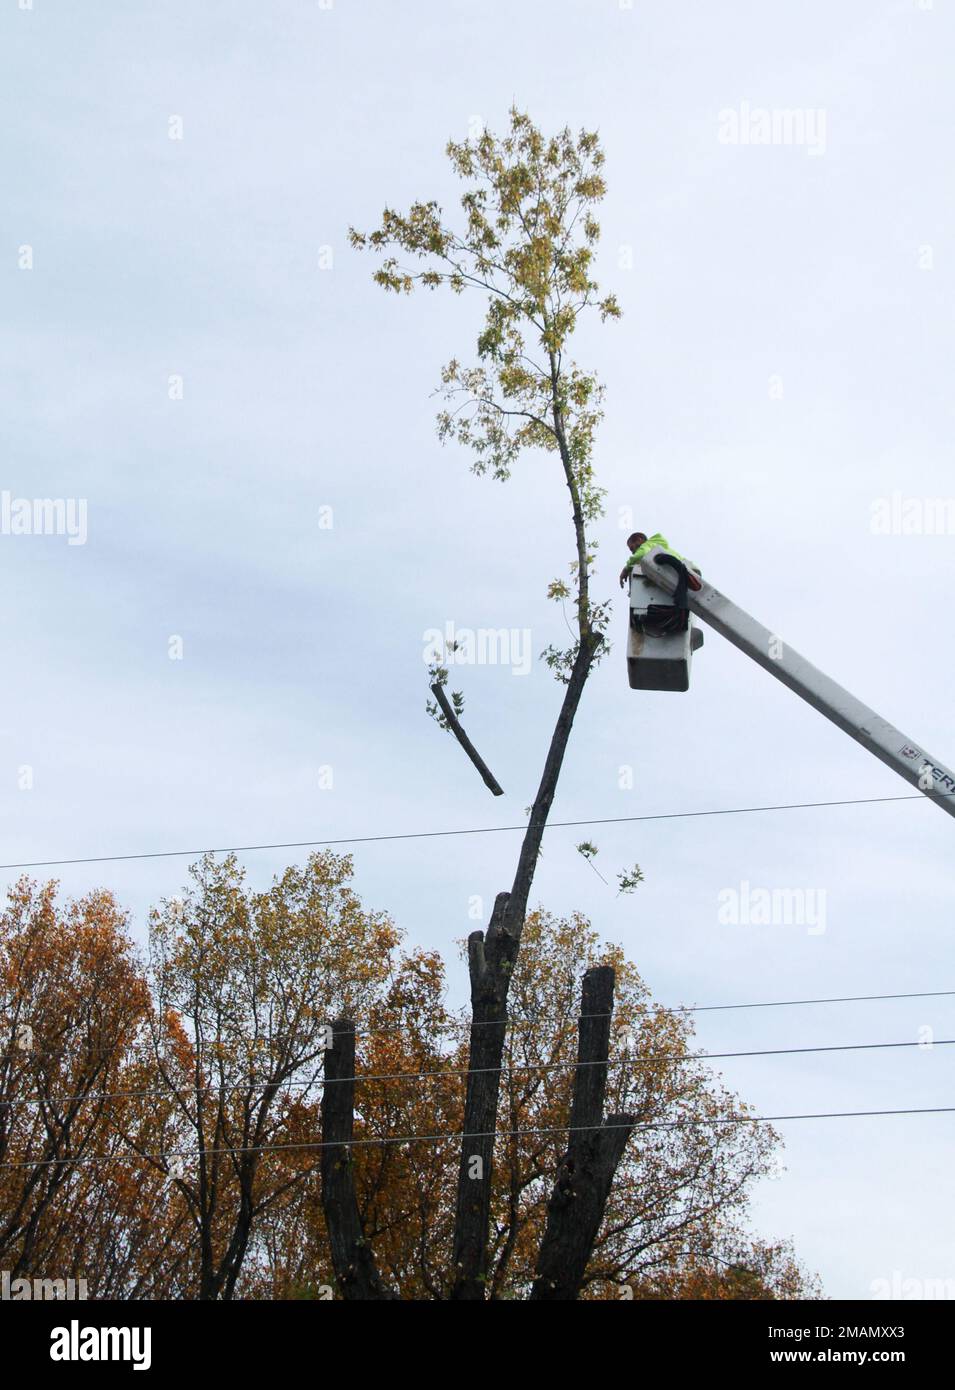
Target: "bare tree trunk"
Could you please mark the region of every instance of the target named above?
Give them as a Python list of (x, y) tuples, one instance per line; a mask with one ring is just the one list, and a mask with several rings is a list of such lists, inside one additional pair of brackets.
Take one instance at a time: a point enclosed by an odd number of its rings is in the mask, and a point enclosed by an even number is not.
[(472, 1008), (465, 1113), (459, 1172), (453, 1252), (454, 1281), (452, 1299), (479, 1300), (486, 1297), (486, 1252), (490, 1207), (491, 1173), (503, 1051), (507, 1024), (506, 1000), (511, 966), (518, 945), (501, 930), (510, 894), (498, 894), (487, 933), (475, 932), (468, 939), (468, 949)]
[(333, 1047), (325, 1052), (325, 1085), (322, 1102), (321, 1198), (329, 1240), (334, 1271), (342, 1297), (347, 1300), (388, 1300), (396, 1297), (381, 1281), (371, 1248), (365, 1238), (354, 1187), (351, 1141), (353, 1136), (355, 1073), (355, 1024), (349, 1019), (340, 1019), (333, 1024)]
[(549, 1205), (548, 1220), (539, 1255), (537, 1273), (531, 1295), (532, 1300), (573, 1300), (578, 1297), (587, 1265), (602, 1222), (613, 1179), (636, 1119), (630, 1115), (612, 1115), (603, 1120), (615, 978), (613, 967), (605, 966), (590, 968), (584, 978), (570, 1135)]
[(502, 1062), (507, 1026), (507, 998), (542, 840), (577, 709), (601, 639), (592, 637), (581, 642), (570, 676), (523, 842), (511, 892), (498, 894), (487, 932), (472, 933), (468, 942), (472, 1010), (466, 1099), (458, 1185), (453, 1256), (453, 1300), (480, 1300), (486, 1297), (487, 1249), (490, 1215), (492, 1164)]

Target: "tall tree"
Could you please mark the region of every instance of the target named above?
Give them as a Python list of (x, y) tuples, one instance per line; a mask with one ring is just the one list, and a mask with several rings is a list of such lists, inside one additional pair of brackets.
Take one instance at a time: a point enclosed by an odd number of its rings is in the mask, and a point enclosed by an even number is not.
[(109, 1121), (111, 1094), (118, 1089), (122, 1066), (148, 1008), (148, 994), (127, 931), (127, 918), (107, 891), (99, 891), (61, 905), (53, 881), (41, 886), (23, 878), (10, 892), (5, 910), (0, 915), (0, 1263), (13, 1277), (56, 1270), (60, 1278), (78, 1276), (75, 1236), (96, 1220), (100, 1175), (123, 1149)]
[(487, 931), (474, 933), (469, 942), (472, 1018), (463, 1138), (460, 1155), (454, 1253), (457, 1298), (480, 1299), (486, 1297), (494, 1149), (509, 992), (542, 840), (584, 687), (604, 644), (609, 604), (594, 600), (591, 589), (595, 543), (587, 528), (602, 514), (603, 493), (596, 483), (592, 461), (603, 391), (596, 377), (570, 360), (569, 344), (583, 314), (593, 309), (603, 321), (620, 315), (614, 296), (602, 295), (592, 270), (600, 229), (593, 211), (606, 193), (598, 134), (586, 131), (545, 137), (526, 114), (512, 108), (508, 133), (498, 138), (487, 130), (475, 139), (446, 146), (454, 170), (466, 184), (458, 226), (449, 225), (436, 201), (416, 202), (405, 215), (386, 207), (379, 228), (367, 234), (352, 230), (352, 245), (384, 254), (375, 278), (387, 291), (410, 292), (417, 287), (475, 290), (486, 296), (486, 315), (474, 366), (452, 359), (442, 371), (442, 388), (448, 405), (438, 418), (441, 439), (458, 441), (473, 452), (473, 471), (506, 481), (522, 452), (538, 450), (554, 456), (570, 505), (573, 545), (569, 580), (555, 578), (548, 595), (558, 601), (573, 595), (576, 627), (569, 648), (548, 647), (544, 658), (565, 688), (509, 891), (498, 894)]
[(320, 1166), (319, 1153), (313, 1149), (308, 1166), (287, 1171), (265, 1162), (268, 1152), (301, 1141), (296, 1119), (319, 1091), (334, 1018), (343, 1011), (365, 1013), (385, 979), (397, 931), (385, 915), (366, 911), (350, 886), (351, 860), (326, 852), (311, 856), (305, 868), (289, 868), (266, 893), (247, 892), (234, 855), (217, 862), (209, 855), (193, 868), (194, 887), (183, 899), (168, 901), (153, 915), (150, 937), (151, 971), (155, 1009), (150, 1060), (158, 1082), (152, 1122), (139, 1146), (145, 1160), (163, 1171), (192, 1222), (198, 1253), (198, 1298), (233, 1298), (254, 1230), (263, 1213)]
[[(780, 1137), (767, 1125), (749, 1123), (747, 1107), (723, 1087), (697, 1049), (689, 1016), (654, 1005), (644, 982), (618, 947), (606, 945), (584, 916), (530, 912), (512, 984), (503, 1076), (499, 1148), (492, 1193), (488, 1270), (488, 1296), (496, 1300), (529, 1298), (539, 1268), (558, 1173), (563, 1191), (568, 1126), (574, 1125), (574, 1078), (599, 1073), (599, 1067), (578, 1069), (580, 984), (611, 966), (616, 977), (615, 1004), (608, 1032), (605, 1110), (628, 1113), (636, 1122), (577, 1295), (585, 1299), (710, 1297), (801, 1297), (813, 1287), (784, 1247), (754, 1243), (744, 1235), (749, 1197), (754, 1185), (773, 1168)], [(452, 1296), (455, 1199), (454, 1135), (461, 1133), (468, 1055), (468, 1017), (447, 1009), (445, 969), (436, 955), (418, 952), (397, 962), (390, 985), (358, 1032), (358, 1098), (353, 1156), (354, 1190), (366, 1242), (374, 1251), (382, 1277), (404, 1299), (446, 1300)], [(287, 1204), (266, 1214), (256, 1287), (262, 1295), (288, 1297), (335, 1282), (325, 1223), (312, 1186), (304, 1185)], [(305, 1166), (310, 1154), (270, 1157)]]
[[(154, 943), (154, 1000), (125, 932), (125, 917), (107, 893), (60, 906), (53, 886), (18, 885), (0, 922), (5, 1047), (0, 1109), (0, 1218), (7, 1224), (2, 1262), (18, 1276), (85, 1277), (92, 1297), (148, 1298), (356, 1296), (447, 1299), (454, 1293), (455, 1139), (463, 1124), (469, 1024), (466, 1012), (449, 1011), (444, 964), (435, 952), (402, 953), (388, 920), (366, 913), (348, 889), (346, 861), (329, 859), (280, 877), (269, 895), (248, 894), (234, 865), (198, 865), (195, 892), (160, 908)], [(787, 1247), (754, 1241), (743, 1233), (748, 1193), (771, 1160), (778, 1137), (721, 1088), (695, 1050), (687, 1016), (655, 1006), (633, 966), (579, 915), (565, 918), (529, 913), (512, 982), (502, 1087), (502, 1133), (492, 1192), (488, 1290), (494, 1299), (557, 1297), (608, 1298), (792, 1298), (814, 1291)], [(324, 1095), (359, 1093), (321, 1115), (314, 1021), (344, 1005), (363, 1015), (352, 1055), (325, 1052)], [(636, 1124), (595, 1240), (593, 1230), (606, 1176), (597, 1136), (622, 1137), (615, 1118), (602, 1125), (602, 1110), (617, 1111)], [(303, 1063), (267, 1095), (282, 1037)], [(351, 1243), (334, 1248), (327, 1231), (348, 1235), (347, 1223), (325, 1217), (347, 1190), (351, 1206)], [(332, 1130), (342, 1115), (353, 1127), (336, 1146), (320, 1147), (326, 1118)], [(260, 1142), (245, 1143), (238, 1133), (268, 1102)], [(608, 985), (613, 974), (614, 1005), (578, 993)], [(353, 1269), (356, 1211), (365, 1253)], [(590, 1214), (587, 1223), (568, 1218), (579, 1196)], [(300, 988), (303, 1022), (296, 1029), (290, 1004)], [(325, 1183), (317, 1171), (343, 1162)], [(282, 988), (265, 988), (274, 971)]]

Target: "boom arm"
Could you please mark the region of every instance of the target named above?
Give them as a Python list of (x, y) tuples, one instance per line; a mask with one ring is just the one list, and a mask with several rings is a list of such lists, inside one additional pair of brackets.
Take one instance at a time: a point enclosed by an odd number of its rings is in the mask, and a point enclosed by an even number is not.
[[(802, 657), (715, 588), (704, 582), (699, 591), (688, 593), (689, 610), (723, 636), (864, 747), (955, 817), (955, 773)], [(642, 560), (643, 573), (670, 593), (675, 587), (675, 572), (654, 563), (657, 551)]]

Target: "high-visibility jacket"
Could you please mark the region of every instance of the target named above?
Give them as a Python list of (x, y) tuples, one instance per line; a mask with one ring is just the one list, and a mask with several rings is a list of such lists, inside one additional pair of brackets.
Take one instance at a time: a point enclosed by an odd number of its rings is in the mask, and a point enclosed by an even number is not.
[(658, 547), (663, 549), (682, 561), (688, 563), (683, 556), (674, 550), (659, 532), (650, 537), (634, 551), (626, 562), (625, 569), (629, 569), (640, 562), (645, 555), (652, 549)]

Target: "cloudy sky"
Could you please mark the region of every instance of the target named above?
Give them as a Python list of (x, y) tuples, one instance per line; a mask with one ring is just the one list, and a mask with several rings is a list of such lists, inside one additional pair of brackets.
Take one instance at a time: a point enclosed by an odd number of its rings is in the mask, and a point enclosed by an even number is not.
[[(596, 462), (607, 496), (597, 594), (612, 594), (629, 529), (662, 530), (716, 585), (944, 761), (955, 758), (949, 608), (955, 541), (928, 505), (952, 495), (953, 223), (951, 57), (955, 26), (950, 0), (811, 0), (768, 6), (755, 0), (439, 0), (4, 0), (0, 9), (3, 175), (0, 221), (2, 491), (86, 503), (86, 538), (0, 534), (3, 638), (0, 774), (4, 864), (517, 825), (534, 792), (560, 691), (537, 661), (520, 662), (566, 632), (544, 590), (573, 557), (570, 519), (553, 459), (527, 458), (506, 488), (471, 475), (463, 452), (436, 441), (432, 393), (444, 360), (471, 352), (481, 305), (468, 297), (385, 298), (346, 232), (420, 196), (452, 208), (460, 191), (443, 154), (446, 139), (504, 125), (513, 100), (545, 127), (599, 128), (608, 160), (599, 279), (620, 298), (623, 320), (581, 332), (576, 353), (608, 386)], [(952, 989), (952, 821), (924, 800), (552, 829), (534, 895), (553, 911), (580, 910), (632, 956), (661, 1003), (708, 1005)], [(625, 607), (616, 605), (617, 645), (588, 688), (554, 813), (559, 822), (907, 795), (906, 785), (712, 633), (685, 695), (631, 693), (624, 669)], [(757, 1191), (753, 1218), (762, 1235), (788, 1237), (833, 1296), (872, 1298), (879, 1280), (953, 1278), (953, 1115), (785, 1121), (786, 1172)], [(510, 883), (518, 836), (495, 834), (354, 844), (357, 884), (367, 903), (390, 910), (411, 941), (447, 952), (457, 1001), (465, 987), (454, 944), (475, 926), (468, 910)], [(776, 1115), (951, 1105), (952, 1050), (923, 1048), (725, 1060), (714, 1065), (759, 1113)], [(955, 1038), (955, 1000), (925, 999), (699, 1013), (699, 1045), (713, 1052)], [(508, 793), (496, 802), (425, 713), (425, 632), (446, 626), (515, 630), (519, 660), (462, 669), (469, 730)], [(141, 938), (149, 905), (183, 883), (188, 857), (67, 866), (53, 870), (71, 894), (105, 882), (129, 908)], [(720, 922), (720, 894), (744, 885), (811, 892), (824, 918), (799, 925)], [(586, 835), (607, 878), (638, 861), (647, 879), (634, 897), (617, 897), (573, 850)], [(748, 142), (758, 110), (799, 112), (795, 143)], [(305, 850), (244, 853), (256, 886)]]

